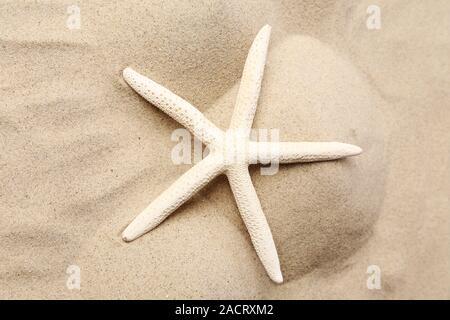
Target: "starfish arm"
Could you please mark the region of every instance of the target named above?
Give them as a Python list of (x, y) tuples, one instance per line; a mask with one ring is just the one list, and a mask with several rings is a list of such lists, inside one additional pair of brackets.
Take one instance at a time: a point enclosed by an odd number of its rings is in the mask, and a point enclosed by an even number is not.
[(161, 194), (141, 213), (134, 219), (122, 233), (123, 240), (128, 241), (132, 241), (156, 227), (174, 211), (189, 199), (215, 177), (223, 171), (223, 164), (217, 157), (210, 155), (188, 170), (167, 189)]
[(246, 165), (236, 165), (231, 167), (227, 170), (227, 174), (237, 205), (250, 236), (252, 242), (257, 254), (270, 278), (277, 283), (282, 283), (283, 279), (277, 252), (270, 228), (262, 210), (261, 205), (253, 185)]
[(128, 66), (123, 72), (123, 76), (127, 83), (138, 93), (148, 101), (170, 116), (186, 128), (205, 144), (209, 144), (218, 140), (222, 131), (206, 118), (200, 111), (185, 100), (161, 85), (142, 75), (135, 71)]
[(336, 142), (251, 142), (250, 151), (250, 158), (254, 163), (259, 162), (266, 163), (273, 162), (286, 163), (309, 162), (333, 160), (356, 155), (362, 153), (362, 149), (359, 147), (354, 145)]
[(266, 24), (259, 32), (255, 38), (248, 54), (245, 64), (236, 101), (235, 109), (232, 118), (230, 128), (237, 129), (244, 129), (249, 131), (251, 129), (253, 120), (256, 110), (261, 87), (266, 60), (270, 36), (271, 30), (270, 26)]

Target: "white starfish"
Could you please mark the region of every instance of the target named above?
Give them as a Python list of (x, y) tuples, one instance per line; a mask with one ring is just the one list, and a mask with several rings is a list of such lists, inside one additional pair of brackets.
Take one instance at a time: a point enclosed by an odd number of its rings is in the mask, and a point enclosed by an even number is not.
[[(124, 78), (131, 87), (151, 103), (159, 108), (188, 129), (210, 149), (209, 155), (186, 172), (148, 206), (142, 213), (138, 215), (124, 231), (122, 236), (125, 241), (131, 241), (156, 227), (175, 210), (190, 198), (216, 176), (223, 173), (227, 175), (239, 210), (250, 235), (254, 247), (269, 277), (276, 283), (283, 283), (278, 256), (271, 232), (249, 174), (248, 167), (249, 163), (276, 161), (282, 163), (305, 162), (331, 160), (359, 154), (363, 151), (358, 146), (335, 142), (257, 142), (249, 140), (249, 135), (257, 105), (266, 59), (271, 27), (266, 25), (258, 33), (251, 47), (245, 64), (230, 128), (234, 130), (240, 130), (240, 134), (230, 145), (228, 134), (222, 131), (207, 119), (191, 104), (162, 86), (128, 68), (123, 71)], [(239, 161), (225, 161), (235, 154)]]

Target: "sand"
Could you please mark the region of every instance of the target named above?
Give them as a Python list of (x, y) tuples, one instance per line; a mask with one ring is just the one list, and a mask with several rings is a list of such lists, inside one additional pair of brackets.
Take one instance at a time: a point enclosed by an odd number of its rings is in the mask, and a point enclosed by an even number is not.
[[(220, 1), (155, 1), (106, 3), (102, 1), (77, 1), (81, 11), (81, 28), (75, 31), (66, 27), (68, 1), (3, 1), (0, 5), (0, 67), (0, 179), (0, 298), (84, 299), (89, 298), (182, 298), (389, 299), (450, 298), (449, 255), (449, 105), (450, 3), (445, 0), (432, 2), (397, 0), (378, 1), (383, 18), (380, 30), (368, 30), (366, 24), (368, 1)], [(258, 29), (267, 22), (274, 27), (263, 87), (254, 127), (280, 129), (280, 140), (334, 140), (357, 144), (366, 151), (359, 157), (335, 162), (283, 166), (275, 176), (261, 176), (257, 165), (252, 170), (252, 177), (278, 247), (285, 284), (276, 286), (268, 279), (252, 247), (225, 178), (219, 177), (154, 231), (131, 243), (123, 243), (119, 234), (143, 208), (190, 166), (172, 164), (170, 156), (175, 143), (170, 136), (178, 124), (139, 97), (122, 79), (121, 70), (129, 65), (189, 100), (223, 129), (228, 126), (246, 53)], [(81, 290), (66, 288), (68, 265), (78, 265), (81, 271)], [(381, 269), (381, 289), (368, 290), (366, 269), (373, 264)]]

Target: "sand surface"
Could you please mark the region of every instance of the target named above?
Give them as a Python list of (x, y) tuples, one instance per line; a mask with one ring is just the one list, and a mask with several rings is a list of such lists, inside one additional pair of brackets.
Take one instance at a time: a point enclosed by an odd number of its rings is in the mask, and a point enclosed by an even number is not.
[[(73, 30), (66, 26), (68, 1), (0, 1), (0, 215), (0, 298), (41, 298), (64, 299), (93, 298), (251, 298), (323, 299), (327, 298), (386, 299), (450, 298), (449, 144), (450, 138), (450, 1), (380, 0), (382, 24), (379, 30), (366, 29), (367, 8), (373, 1), (252, 0), (246, 1), (126, 1), (110, 4), (100, 1), (78, 1), (82, 28)], [(216, 124), (226, 129), (231, 116), (241, 73), (249, 46), (260, 27), (268, 22), (273, 28), (267, 66), (254, 127), (279, 129), (281, 141), (333, 140), (360, 145), (365, 151), (360, 157), (334, 162), (283, 166), (275, 176), (261, 176), (258, 165), (251, 169), (252, 177), (277, 246), (286, 283), (276, 286), (266, 276), (240, 218), (226, 179), (220, 176), (152, 232), (131, 243), (124, 243), (119, 235), (129, 222), (190, 165), (173, 165), (170, 153), (175, 144), (170, 135), (180, 125), (138, 96), (123, 80), (120, 72), (129, 65), (192, 102)], [(66, 288), (68, 265), (78, 265), (81, 271), (81, 290)], [(377, 264), (381, 271), (381, 290), (367, 289), (367, 267)]]

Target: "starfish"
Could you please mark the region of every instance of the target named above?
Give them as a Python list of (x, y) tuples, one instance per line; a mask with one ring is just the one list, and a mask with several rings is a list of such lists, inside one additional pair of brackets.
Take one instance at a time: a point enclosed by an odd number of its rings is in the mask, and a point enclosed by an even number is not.
[[(132, 241), (156, 227), (173, 212), (218, 175), (223, 174), (227, 176), (238, 208), (256, 252), (270, 279), (277, 283), (283, 282), (277, 250), (270, 229), (251, 179), (248, 169), (249, 164), (271, 162), (288, 163), (332, 160), (360, 154), (362, 150), (357, 146), (336, 142), (258, 142), (250, 139), (250, 133), (260, 92), (270, 37), (271, 28), (268, 24), (259, 31), (252, 44), (246, 60), (229, 129), (225, 133), (211, 122), (197, 109), (188, 102), (164, 87), (128, 67), (123, 72), (124, 79), (140, 95), (185, 127), (208, 147), (210, 151), (207, 156), (188, 170), (134, 219), (122, 233), (123, 241)], [(239, 132), (239, 134), (230, 139), (230, 132)], [(229, 162), (230, 154), (236, 156)]]

